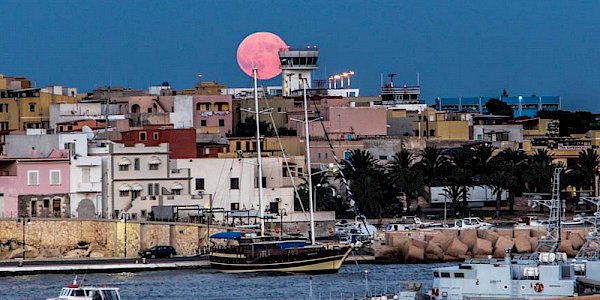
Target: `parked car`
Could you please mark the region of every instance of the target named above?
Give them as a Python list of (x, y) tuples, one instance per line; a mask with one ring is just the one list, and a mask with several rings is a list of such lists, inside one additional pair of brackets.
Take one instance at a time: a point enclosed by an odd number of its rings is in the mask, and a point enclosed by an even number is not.
[(142, 258), (163, 258), (167, 257), (171, 258), (177, 254), (173, 246), (155, 246), (140, 252), (139, 253)]
[(485, 222), (479, 218), (477, 217), (471, 217), (467, 218), (461, 219), (456, 219), (454, 224), (454, 228), (459, 229), (491, 229), (494, 227), (491, 223)]

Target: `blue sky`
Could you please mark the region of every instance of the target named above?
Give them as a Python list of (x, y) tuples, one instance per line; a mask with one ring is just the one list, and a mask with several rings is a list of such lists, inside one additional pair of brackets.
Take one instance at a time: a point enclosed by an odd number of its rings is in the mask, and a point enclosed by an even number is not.
[(319, 77), (354, 69), (353, 86), (359, 86), (363, 95), (376, 95), (380, 84), (380, 74), (397, 73), (396, 83), (416, 84), (416, 72), (420, 74), (423, 96), (430, 104), (435, 97), (499, 95), (505, 87), (510, 94), (561, 95), (565, 109), (600, 111), (600, 105), (597, 98), (600, 93), (600, 1), (213, 1), (33, 1), (1, 0), (2, 24), (0, 32), (0, 74), (29, 76), (38, 85), (55, 84), (78, 87), (82, 91), (88, 91), (97, 86), (111, 84), (141, 88), (167, 81), (177, 88), (191, 87), (196, 81), (196, 74), (203, 73), (205, 80), (216, 80), (229, 86), (250, 86), (252, 80), (239, 70), (235, 58), (237, 46), (246, 35), (258, 31), (268, 31), (278, 34), (291, 46), (319, 45), (321, 51)]

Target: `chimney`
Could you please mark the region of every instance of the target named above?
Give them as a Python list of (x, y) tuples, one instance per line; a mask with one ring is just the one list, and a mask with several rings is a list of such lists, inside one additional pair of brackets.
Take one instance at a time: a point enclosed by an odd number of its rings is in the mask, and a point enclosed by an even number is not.
[(36, 151), (35, 147), (32, 147), (31, 154), (31, 158), (37, 158), (38, 154), (37, 149)]

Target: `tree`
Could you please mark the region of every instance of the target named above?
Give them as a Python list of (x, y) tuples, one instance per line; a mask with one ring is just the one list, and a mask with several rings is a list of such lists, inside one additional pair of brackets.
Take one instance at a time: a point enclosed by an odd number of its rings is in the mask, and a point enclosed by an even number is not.
[(492, 155), (496, 148), (487, 143), (482, 143), (476, 145), (472, 147), (473, 155), (471, 164), (473, 172), (474, 180), (480, 184), (486, 184), (488, 178), (491, 172), (490, 164), (492, 157)]
[(424, 183), (422, 175), (413, 165), (413, 154), (403, 148), (402, 150), (394, 154), (391, 161), (388, 166), (388, 174), (395, 192), (397, 195), (404, 194), (407, 199), (407, 206), (410, 206), (411, 200), (418, 198), (418, 196), (422, 195), (424, 190)]
[[(316, 211), (337, 211), (341, 210), (341, 204), (338, 197), (337, 198), (338, 192), (330, 182), (331, 176), (324, 172), (322, 172), (318, 169), (312, 169), (311, 171), (313, 175), (311, 176), (314, 196), (317, 196), (314, 200), (315, 208)], [(306, 176), (301, 179), (304, 181), (299, 187), (298, 192), (304, 208), (308, 208), (308, 201), (309, 197), (308, 192), (308, 180)], [(294, 207), (300, 207), (298, 204)]]
[(579, 152), (579, 156), (578, 156), (573, 165), (569, 165), (569, 169), (567, 179), (569, 184), (579, 189), (592, 190), (594, 189), (595, 176), (600, 175), (600, 155), (593, 149), (589, 149)]
[(494, 115), (501, 115), (513, 117), (513, 109), (505, 102), (498, 99), (490, 99), (485, 105), (487, 110), (489, 114)]
[(442, 184), (443, 178), (447, 171), (449, 166), (449, 162), (448, 157), (442, 154), (442, 150), (434, 146), (428, 146), (421, 150), (419, 156), (420, 160), (417, 164), (417, 166), (421, 173), (422, 173), (425, 180), (425, 184), (429, 187), (437, 185)]
[(589, 130), (600, 129), (600, 122), (596, 121), (595, 115), (590, 112), (576, 111), (578, 112), (562, 111), (563, 110), (553, 111), (542, 110), (537, 112), (536, 117), (547, 119), (554, 119), (559, 121), (559, 132), (560, 136), (569, 136), (572, 134), (582, 134), (588, 132)]
[(538, 149), (533, 154), (529, 156), (524, 171), (524, 179), (526, 183), (526, 187), (529, 192), (536, 193), (547, 193), (551, 192), (551, 186), (549, 183), (552, 179), (555, 166), (553, 163), (554, 157), (547, 149)]
[(447, 181), (459, 186), (462, 198), (462, 209), (461, 209), (463, 216), (467, 214), (468, 208), (468, 201), (469, 191), (473, 184), (472, 166), (473, 162), (473, 151), (469, 148), (458, 148), (450, 154), (450, 160), (452, 167), (450, 174)]
[(503, 174), (503, 180), (506, 180), (506, 184), (509, 195), (509, 210), (511, 214), (514, 210), (514, 203), (516, 194), (520, 193), (524, 190), (523, 174), (528, 157), (522, 150), (515, 150), (508, 148), (502, 151), (492, 159), (496, 170), (502, 170)]

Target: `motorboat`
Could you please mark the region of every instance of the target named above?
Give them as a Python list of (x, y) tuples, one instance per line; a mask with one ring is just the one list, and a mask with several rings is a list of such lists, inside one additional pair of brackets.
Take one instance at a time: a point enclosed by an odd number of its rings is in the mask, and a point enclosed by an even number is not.
[(93, 286), (79, 285), (76, 277), (72, 283), (62, 288), (60, 292), (58, 297), (51, 298), (47, 298), (47, 300), (121, 300), (119, 292), (119, 288), (113, 287), (97, 286)]

